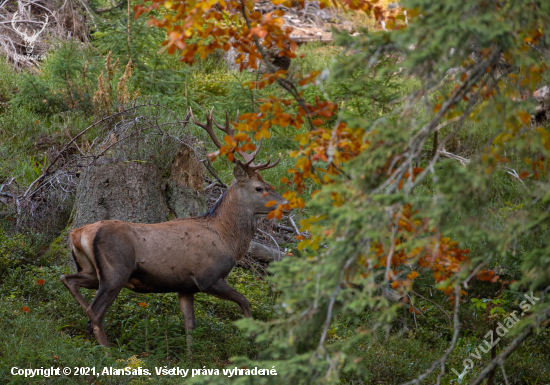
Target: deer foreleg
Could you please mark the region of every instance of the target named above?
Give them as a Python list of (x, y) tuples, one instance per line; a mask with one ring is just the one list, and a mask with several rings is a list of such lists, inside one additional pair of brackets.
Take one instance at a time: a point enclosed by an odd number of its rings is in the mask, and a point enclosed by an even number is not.
[(187, 349), (190, 356), (191, 354), (192, 336), (189, 332), (195, 328), (194, 302), (194, 294), (187, 294), (178, 292), (178, 300), (180, 308), (184, 318), (185, 327), (187, 334), (186, 338), (187, 342)]
[(213, 295), (221, 299), (232, 301), (238, 304), (241, 308), (243, 312), (245, 317), (249, 318), (252, 317), (250, 308), (249, 303), (245, 296), (229, 286), (225, 280), (221, 279), (215, 283), (207, 290), (204, 292)]

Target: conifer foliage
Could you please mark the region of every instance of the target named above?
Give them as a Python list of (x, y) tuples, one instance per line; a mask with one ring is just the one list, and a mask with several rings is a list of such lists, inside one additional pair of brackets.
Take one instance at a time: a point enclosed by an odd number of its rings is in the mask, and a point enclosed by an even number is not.
[[(211, 54), (217, 49), (237, 48), (241, 69), (256, 68), (264, 60), (269, 71), (257, 81), (247, 84), (251, 89), (280, 86), (287, 96), (271, 96), (260, 101), (259, 112), (245, 111), (234, 125), (237, 135), (225, 138), (225, 146), (211, 156), (233, 157), (236, 150), (254, 150), (253, 140), (270, 139), (272, 128), (294, 126), (299, 149), (289, 154), (297, 161), (282, 181), (289, 189), (285, 196), (293, 209), (309, 209), (301, 223), (300, 256), (278, 263), (272, 268), (280, 295), (279, 319), (267, 322), (243, 321), (242, 326), (257, 334), (257, 341), (270, 341), (257, 362), (245, 357), (235, 359), (239, 366), (277, 365), (277, 378), (245, 378), (242, 382), (337, 383), (344, 376), (355, 379), (369, 375), (355, 349), (379, 330), (394, 331), (392, 322), (403, 306), (416, 316), (424, 311), (415, 304), (414, 290), (419, 279), (447, 295), (454, 315), (448, 348), (432, 366), (410, 374), (409, 379), (434, 383), (453, 378), (445, 364), (461, 333), (460, 307), (469, 305), (469, 289), (483, 281), (499, 287), (496, 296), (532, 291), (547, 293), (550, 284), (549, 207), (550, 134), (546, 123), (535, 118), (537, 103), (531, 94), (550, 80), (548, 71), (550, 3), (542, 0), (464, 1), (402, 0), (398, 13), (386, 14), (378, 1), (344, 0), (347, 9), (366, 13), (375, 19), (374, 28), (361, 30), (356, 36), (334, 30), (342, 55), (322, 74), (318, 71), (292, 75), (271, 65), (265, 51), (276, 47), (282, 56), (294, 59), (296, 47), (283, 23), (284, 7), (304, 7), (304, 1), (273, 0), (276, 11), (265, 14), (255, 10), (253, 0), (229, 1), (154, 0), (135, 8), (136, 14), (155, 11), (150, 23), (167, 31), (166, 49), (188, 63)], [(550, 316), (550, 306), (544, 300), (534, 306), (514, 332), (512, 348), (502, 348), (485, 369), (468, 374), (475, 385), (480, 383)], [(348, 103), (348, 96), (333, 84), (352, 83), (350, 91), (372, 95), (372, 109)], [(355, 335), (340, 340), (333, 332), (335, 325), (369, 318)], [(521, 191), (522, 201), (507, 202), (510, 191)], [(395, 95), (389, 95), (388, 88), (395, 84), (408, 84)], [(387, 293), (391, 286), (402, 300), (390, 303)], [(495, 192), (495, 181), (504, 181), (507, 191)], [(284, 207), (276, 207), (271, 216), (281, 218)], [(304, 195), (307, 186), (316, 185), (311, 198)], [(508, 312), (518, 305), (509, 299)], [(335, 6), (331, 1), (323, 0), (321, 6)]]

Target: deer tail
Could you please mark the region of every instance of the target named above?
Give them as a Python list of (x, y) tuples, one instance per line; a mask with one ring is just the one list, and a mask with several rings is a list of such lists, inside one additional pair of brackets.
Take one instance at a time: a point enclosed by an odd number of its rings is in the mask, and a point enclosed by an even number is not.
[(70, 238), (71, 250), (73, 258), (77, 267), (77, 271), (80, 272), (95, 273), (96, 270), (95, 265), (93, 262), (93, 256), (89, 255), (90, 253), (89, 249), (87, 246), (87, 241), (85, 236), (86, 232), (84, 227), (73, 230), (70, 234)]

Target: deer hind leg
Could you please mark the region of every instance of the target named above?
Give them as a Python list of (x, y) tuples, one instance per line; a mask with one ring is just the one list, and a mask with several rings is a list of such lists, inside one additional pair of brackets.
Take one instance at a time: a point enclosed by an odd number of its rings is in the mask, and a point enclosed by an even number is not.
[(100, 228), (95, 235), (93, 243), (93, 255), (95, 260), (100, 281), (99, 287), (93, 300), (86, 312), (91, 323), (92, 329), (99, 344), (109, 347), (108, 341), (104, 329), (103, 322), (107, 309), (115, 300), (121, 290), (128, 281), (135, 264), (135, 256), (133, 247), (129, 238), (123, 234), (112, 234), (108, 228)]
[(178, 292), (178, 299), (179, 305), (183, 315), (184, 319), (185, 328), (187, 333), (186, 337), (187, 343), (187, 349), (190, 356), (191, 354), (192, 336), (190, 332), (192, 330), (195, 328), (194, 300), (194, 294), (189, 294)]
[(221, 279), (217, 281), (208, 289), (204, 292), (222, 299), (232, 301), (238, 304), (241, 308), (243, 312), (245, 317), (249, 318), (252, 317), (250, 308), (249, 303), (245, 296), (229, 286), (225, 280)]
[(105, 281), (101, 281), (98, 290), (94, 299), (86, 312), (91, 323), (92, 329), (99, 344), (109, 347), (109, 345), (106, 334), (104, 330), (103, 322), (107, 309), (114, 301), (123, 287), (125, 282), (113, 285)]
[(61, 275), (60, 279), (80, 305), (86, 311), (89, 306), (88, 303), (80, 292), (78, 288), (83, 287), (89, 289), (99, 289), (99, 281), (96, 275), (84, 272), (78, 272), (80, 273), (69, 275)]
[[(80, 273), (69, 275), (62, 275), (60, 279), (84, 310), (86, 312), (89, 306), (88, 303), (80, 292), (78, 288), (83, 287), (89, 289), (99, 289), (99, 281), (96, 274), (91, 274), (84, 272), (78, 272)], [(86, 334), (91, 334), (92, 330), (91, 321), (89, 321), (86, 330)]]
[(185, 328), (188, 331), (193, 330), (195, 327), (194, 302), (194, 294), (187, 294), (178, 292), (178, 300), (181, 311), (184, 318)]

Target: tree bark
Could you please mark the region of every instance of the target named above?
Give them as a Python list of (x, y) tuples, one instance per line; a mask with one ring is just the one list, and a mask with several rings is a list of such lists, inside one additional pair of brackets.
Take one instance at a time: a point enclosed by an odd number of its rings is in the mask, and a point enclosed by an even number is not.
[(163, 186), (165, 191), (166, 198), (166, 202), (171, 213), (177, 218), (190, 217), (194, 217), (204, 213), (207, 209), (206, 199), (203, 184), (203, 171), (202, 166), (192, 151), (188, 148), (184, 148), (176, 155), (170, 170), (169, 178), (165, 181)]

